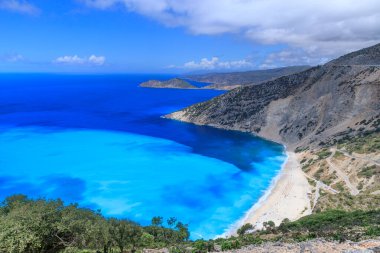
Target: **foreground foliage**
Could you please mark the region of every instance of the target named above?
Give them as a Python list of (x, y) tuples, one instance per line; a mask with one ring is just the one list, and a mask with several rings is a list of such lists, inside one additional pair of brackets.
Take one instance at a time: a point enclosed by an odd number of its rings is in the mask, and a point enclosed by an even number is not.
[(23, 253), (88, 252), (108, 253), (121, 252), (139, 252), (143, 249), (157, 249), (168, 248), (171, 253), (203, 253), (215, 251), (222, 251), (238, 249), (247, 245), (255, 245), (271, 241), (297, 242), (317, 238), (324, 238), (330, 240), (358, 240), (380, 236), (380, 210), (350, 212), (335, 210), (331, 210), (310, 215), (293, 222), (286, 219), (277, 227), (270, 221), (264, 223), (263, 229), (258, 230), (248, 223), (238, 230), (238, 236), (206, 241), (205, 240), (189, 241), (189, 232), (186, 225), (173, 218), (168, 219), (165, 223), (162, 217), (154, 217), (150, 226), (142, 226), (130, 220), (110, 218), (105, 218), (97, 211), (81, 208), (76, 205), (65, 205), (59, 200), (32, 200), (22, 195), (16, 195), (6, 199), (0, 207), (0, 253)]
[(7, 198), (0, 207), (0, 252), (24, 253), (45, 252), (79, 252), (80, 249), (95, 250), (101, 251), (105, 253), (112, 252), (123, 252), (127, 249), (132, 253), (141, 248), (146, 247), (154, 248), (159, 247), (161, 248), (166, 246), (183, 242), (188, 240), (189, 236), (187, 225), (177, 222), (175, 218), (168, 219), (168, 224), (172, 228), (165, 228), (161, 217), (154, 218), (151, 226), (143, 227), (136, 223), (128, 220), (118, 219), (106, 219), (97, 211), (81, 208), (74, 204), (65, 206), (61, 200), (43, 200), (45, 199), (32, 200), (22, 195), (18, 195)]
[(276, 228), (273, 222), (266, 222), (263, 229), (252, 233), (242, 234), (237, 237), (233, 237), (226, 239), (217, 239), (215, 242), (223, 247), (223, 245), (227, 245), (226, 250), (235, 249), (246, 245), (259, 244), (270, 241), (297, 242), (309, 240), (317, 238), (323, 238), (329, 240), (343, 241), (348, 240), (357, 241), (369, 238), (374, 238), (380, 236), (380, 210), (368, 211), (361, 211), (349, 212), (337, 210), (331, 210), (306, 216), (296, 221), (292, 222), (286, 219)]

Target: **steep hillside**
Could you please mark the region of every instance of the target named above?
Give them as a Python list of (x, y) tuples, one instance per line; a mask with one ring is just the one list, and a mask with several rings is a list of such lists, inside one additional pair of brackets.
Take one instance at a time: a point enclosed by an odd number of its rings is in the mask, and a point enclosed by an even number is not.
[(356, 51), (338, 58), (338, 59), (334, 60), (327, 64), (332, 65), (380, 65), (380, 48), (379, 44), (373, 46)]
[(310, 68), (310, 66), (290, 66), (292, 67), (287, 67), (272, 69), (241, 72), (221, 73), (211, 73), (207, 74), (195, 75), (186, 76), (187, 79), (196, 81), (201, 82), (209, 83), (212, 85), (208, 88), (218, 87), (219, 89), (223, 88), (225, 89), (233, 87), (237, 85), (249, 85), (258, 84), (263, 82), (268, 81), (284, 76), (300, 72)]
[(151, 80), (140, 84), (139, 86), (141, 87), (150, 88), (169, 88), (188, 89), (196, 89), (197, 87), (192, 85), (188, 82), (184, 80), (177, 78), (176, 78), (165, 81)]
[[(353, 132), (372, 130), (378, 128), (380, 120), (380, 66), (348, 66), (326, 65), (312, 68), (303, 72), (283, 77), (260, 85), (237, 88), (228, 93), (203, 103), (197, 104), (168, 116), (170, 118), (222, 128), (251, 132), (263, 137), (285, 144), (291, 148), (310, 145), (317, 146), (321, 143), (336, 141), (347, 134), (353, 135)], [(357, 124), (362, 121), (370, 122), (364, 125)]]
[[(322, 66), (314, 67), (300, 73), (282, 77), (259, 85), (241, 87), (208, 101), (194, 105), (166, 116), (169, 118), (204, 125), (208, 125), (220, 128), (250, 132), (259, 136), (284, 144), (294, 161), (288, 166), (295, 169), (285, 171), (289, 174), (299, 172), (307, 179), (310, 187), (297, 195), (292, 193), (293, 176), (288, 176), (291, 180), (278, 185), (277, 199), (287, 197), (281, 195), (281, 191), (287, 191), (286, 196), (309, 196), (310, 206), (313, 212), (334, 208), (349, 210), (362, 209), (368, 210), (380, 207), (380, 65), (380, 44), (341, 57)], [(285, 217), (282, 208), (267, 207), (263, 209), (269, 210), (276, 223)], [(268, 216), (267, 210), (262, 217), (247, 219), (256, 223)], [(306, 215), (300, 212), (295, 217)]]

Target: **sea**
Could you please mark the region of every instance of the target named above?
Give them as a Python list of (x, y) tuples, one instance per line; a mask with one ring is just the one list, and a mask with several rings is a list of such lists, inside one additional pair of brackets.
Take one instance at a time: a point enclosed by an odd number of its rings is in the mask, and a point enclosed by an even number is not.
[(254, 136), (250, 134), (185, 123), (163, 118), (167, 114), (220, 95), (226, 91), (140, 88), (137, 84), (152, 79), (163, 80), (173, 77), (169, 75), (143, 74), (108, 74), (104, 75), (68, 74), (0, 74), (0, 201), (13, 194), (24, 194), (32, 198), (62, 199), (66, 203), (77, 203), (82, 207), (100, 210), (104, 216), (130, 219), (148, 226), (153, 216), (162, 216), (164, 220), (173, 217), (189, 225), (192, 239), (210, 239), (227, 232), (263, 195), (279, 172), (286, 158), (283, 146)]

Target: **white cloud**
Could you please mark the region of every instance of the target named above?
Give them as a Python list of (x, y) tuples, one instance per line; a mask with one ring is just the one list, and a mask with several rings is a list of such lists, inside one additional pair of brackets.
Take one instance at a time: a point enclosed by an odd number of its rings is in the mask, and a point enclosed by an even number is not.
[(55, 61), (56, 63), (71, 64), (83, 64), (85, 63), (85, 59), (81, 58), (76, 55), (72, 56), (66, 56), (58, 57)]
[(194, 61), (190, 61), (186, 63), (182, 66), (178, 66), (172, 65), (168, 67), (171, 68), (179, 68), (195, 70), (222, 70), (231, 69), (229, 70), (238, 69), (247, 69), (252, 68), (255, 66), (251, 62), (244, 59), (243, 60), (227, 61), (222, 61), (217, 57), (213, 57), (210, 59), (204, 58), (202, 59), (198, 62)]
[(285, 44), (293, 48), (301, 49), (306, 54), (317, 54), (322, 58), (330, 58), (354, 50), (380, 42), (380, 0), (374, 0), (313, 0), (191, 0), (78, 0), (92, 7), (104, 9), (119, 5), (124, 5), (127, 9), (155, 19), (169, 26), (181, 26), (185, 27), (194, 34), (211, 34), (232, 33), (239, 34), (253, 41), (265, 44)]
[(285, 50), (280, 51), (269, 54), (263, 62), (258, 68), (265, 69), (275, 68), (287, 66), (304, 65), (320, 65), (325, 63), (330, 59), (325, 57), (321, 57), (318, 53), (311, 53), (301, 49), (294, 48), (290, 48)]
[(93, 64), (96, 65), (103, 65), (105, 62), (106, 58), (103, 56), (98, 56), (92, 55), (88, 58), (88, 62)]
[(103, 56), (99, 56), (91, 55), (90, 57), (86, 58), (82, 58), (76, 55), (72, 56), (63, 56), (59, 57), (52, 62), (60, 64), (77, 65), (96, 65), (100, 66), (104, 64), (106, 60), (107, 59)]
[(40, 9), (39, 9), (35, 6), (24, 0), (0, 0), (0, 9), (6, 10), (14, 12), (22, 13), (23, 14), (36, 15), (40, 13)]

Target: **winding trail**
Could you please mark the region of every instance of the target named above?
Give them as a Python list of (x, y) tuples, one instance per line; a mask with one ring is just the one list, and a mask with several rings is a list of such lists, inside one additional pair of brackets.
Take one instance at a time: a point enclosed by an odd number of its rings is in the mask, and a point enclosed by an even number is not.
[(360, 192), (351, 182), (348, 175), (331, 161), (332, 158), (335, 154), (337, 150), (335, 148), (331, 148), (330, 150), (332, 153), (326, 160), (326, 161), (331, 169), (332, 169), (336, 172), (338, 177), (343, 180), (348, 188), (349, 188), (351, 195), (355, 196), (359, 194)]
[(320, 189), (324, 189), (324, 190), (328, 191), (333, 194), (337, 194), (340, 192), (327, 185), (320, 181), (312, 177), (311, 177), (305, 173), (304, 172), (304, 176), (309, 179), (314, 181), (315, 183), (316, 181), (315, 191), (315, 195), (314, 195), (312, 208), (313, 210), (316, 205), (320, 196)]

